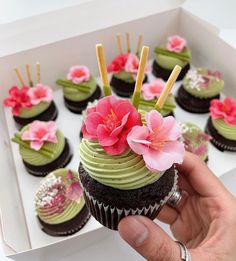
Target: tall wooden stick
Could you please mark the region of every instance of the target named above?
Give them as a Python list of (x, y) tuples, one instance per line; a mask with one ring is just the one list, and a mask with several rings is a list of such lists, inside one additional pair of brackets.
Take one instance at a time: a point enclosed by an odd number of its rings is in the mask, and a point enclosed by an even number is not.
[(38, 61), (36, 64), (36, 75), (37, 83), (41, 83), (41, 77), (40, 64)]
[(127, 52), (130, 53), (131, 52), (130, 39), (130, 35), (127, 31), (126, 36), (126, 40), (127, 48)]
[(25, 84), (21, 74), (18, 68), (13, 69), (15, 70), (17, 77), (19, 81), (22, 86), (22, 87), (26, 85)]
[(118, 50), (119, 54), (122, 54), (123, 53), (122, 46), (121, 35), (119, 34), (117, 34), (116, 37)]
[(30, 68), (29, 64), (26, 64), (26, 70), (28, 81), (30, 87), (33, 87), (33, 83), (31, 75)]
[(140, 49), (142, 44), (143, 39), (143, 35), (141, 35), (143, 34), (139, 35), (137, 46), (136, 53), (137, 56), (139, 56)]

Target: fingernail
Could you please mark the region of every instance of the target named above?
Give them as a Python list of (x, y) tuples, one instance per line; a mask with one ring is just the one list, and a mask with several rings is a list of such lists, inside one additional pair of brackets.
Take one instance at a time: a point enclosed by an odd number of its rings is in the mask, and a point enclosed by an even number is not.
[(144, 242), (147, 239), (149, 232), (146, 226), (142, 223), (138, 217), (129, 217), (129, 222), (127, 222), (126, 229), (122, 234), (123, 239), (128, 242), (128, 243), (134, 247), (140, 247)]

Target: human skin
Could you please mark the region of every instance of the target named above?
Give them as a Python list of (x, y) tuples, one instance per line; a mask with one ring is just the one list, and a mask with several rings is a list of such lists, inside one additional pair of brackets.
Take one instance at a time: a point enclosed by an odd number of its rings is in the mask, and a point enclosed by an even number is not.
[[(183, 193), (183, 197), (175, 209), (165, 205), (162, 209), (157, 218), (161, 221), (170, 225), (170, 228), (175, 238), (185, 244), (191, 253), (192, 261), (236, 261), (236, 198), (228, 191), (214, 174), (210, 170), (205, 163), (196, 156), (190, 153), (186, 152), (183, 164), (177, 166), (179, 173), (179, 186)], [(180, 254), (180, 250), (178, 244), (173, 240), (156, 224), (146, 217), (140, 216), (128, 216), (119, 223), (118, 229), (121, 236), (124, 240), (145, 258), (152, 261), (181, 261)]]

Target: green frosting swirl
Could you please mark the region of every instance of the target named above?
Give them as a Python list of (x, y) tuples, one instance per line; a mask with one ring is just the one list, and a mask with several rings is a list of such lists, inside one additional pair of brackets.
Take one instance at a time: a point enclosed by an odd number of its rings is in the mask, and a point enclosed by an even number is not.
[[(59, 214), (55, 207), (48, 208), (40, 207), (36, 205), (36, 212), (40, 219), (44, 221), (45, 223), (50, 224), (60, 224), (64, 222), (68, 221), (72, 219), (77, 215), (79, 214), (79, 213), (85, 205), (85, 201), (83, 196), (78, 204), (76, 201), (73, 201), (68, 198), (66, 198), (63, 206), (63, 211)], [(68, 180), (66, 176), (68, 169), (59, 169), (53, 172), (53, 174), (57, 177), (61, 177), (62, 181), (62, 185), (65, 186), (65, 190), (67, 188), (68, 184)], [(74, 175), (76, 181), (78, 181), (78, 173), (73, 171), (73, 175)], [(64, 192), (65, 196), (67, 195)], [(47, 179), (47, 177), (44, 178)], [(37, 198), (37, 193), (36, 196)]]
[(95, 92), (97, 85), (95, 77), (91, 76), (89, 80), (85, 82), (78, 84), (80, 86), (89, 86), (89, 88), (90, 92), (88, 93), (82, 92), (78, 90), (73, 88), (63, 87), (63, 91), (64, 97), (68, 99), (68, 100), (75, 101), (82, 101), (87, 99)]
[[(155, 53), (155, 59), (158, 65), (159, 65), (163, 68), (168, 70), (172, 70), (175, 66), (176, 65), (178, 65), (182, 67), (182, 68), (188, 64), (190, 62), (188, 61), (184, 61), (179, 58), (171, 56), (171, 52), (169, 52), (168, 55), (161, 54), (157, 53)], [(181, 54), (186, 54), (190, 57), (189, 59), (189, 61), (191, 57), (191, 53), (189, 49), (190, 48), (185, 47)]]
[(232, 125), (228, 124), (222, 119), (215, 119), (211, 118), (212, 122), (212, 123), (214, 127), (220, 135), (221, 135), (225, 138), (231, 140), (236, 141), (236, 125)]
[(115, 156), (107, 154), (97, 142), (86, 140), (88, 139), (82, 139), (80, 146), (80, 158), (84, 168), (91, 177), (104, 185), (122, 190), (128, 190), (140, 188), (153, 183), (159, 179), (165, 172), (156, 172), (154, 173), (148, 170), (143, 160), (142, 156), (136, 154), (129, 149), (127, 151), (120, 155)]
[(134, 80), (132, 73), (127, 72), (123, 70), (117, 73), (113, 74), (113, 76), (119, 79), (128, 83), (133, 83), (135, 82), (135, 78)]
[(19, 117), (27, 119), (27, 118), (31, 118), (36, 116), (47, 110), (51, 103), (43, 102), (38, 103), (40, 104), (35, 105), (30, 108), (22, 108), (20, 109), (20, 113)]
[[(47, 148), (53, 151), (54, 153), (52, 157), (48, 157), (41, 154), (37, 151), (30, 148), (22, 147), (24, 146), (19, 145), (19, 149), (22, 159), (26, 162), (32, 165), (37, 166), (42, 166), (52, 162), (60, 156), (64, 149), (65, 145), (65, 139), (63, 133), (59, 130), (58, 129), (56, 133), (57, 139), (57, 143), (51, 143), (47, 142), (41, 147), (43, 148)], [(28, 129), (28, 125), (21, 130), (20, 134), (22, 135), (22, 133)]]
[[(214, 78), (216, 77), (211, 77), (208, 87), (204, 88), (201, 87), (197, 88), (193, 86), (193, 82), (195, 82), (191, 80), (191, 75), (194, 69), (191, 69), (187, 74), (184, 79), (183, 82), (183, 88), (189, 93), (193, 96), (199, 98), (210, 98), (215, 96), (219, 94), (223, 88), (224, 84), (224, 81), (220, 79)], [(200, 75), (198, 76), (203, 76), (207, 73), (207, 69), (205, 68), (197, 68), (196, 72)]]

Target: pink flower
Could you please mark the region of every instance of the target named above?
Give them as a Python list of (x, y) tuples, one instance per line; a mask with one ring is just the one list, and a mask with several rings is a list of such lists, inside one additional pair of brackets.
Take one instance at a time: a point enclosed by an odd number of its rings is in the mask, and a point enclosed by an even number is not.
[(130, 53), (128, 56), (128, 59), (127, 60), (124, 68), (126, 72), (129, 72), (133, 74), (137, 74), (138, 69), (139, 65), (139, 60), (137, 56), (133, 54)]
[(222, 119), (227, 123), (231, 125), (236, 125), (236, 100), (230, 97), (226, 97), (223, 101), (221, 101), (217, 99), (213, 99), (210, 104), (210, 113), (212, 118), (215, 119)]
[(31, 100), (31, 103), (34, 105), (36, 105), (42, 102), (45, 102), (50, 103), (52, 101), (53, 93), (52, 89), (47, 86), (40, 83), (34, 87), (30, 88), (27, 93)]
[(163, 118), (159, 112), (152, 110), (146, 114), (146, 118), (147, 126), (137, 126), (133, 127), (131, 131), (128, 135), (127, 140), (130, 147), (133, 151), (139, 155), (142, 155), (148, 169), (152, 171), (164, 171), (168, 169), (175, 163), (182, 163), (184, 155), (184, 144), (178, 140), (181, 136), (181, 127), (177, 123), (174, 117), (170, 116)]
[(72, 66), (70, 69), (68, 74), (67, 75), (67, 79), (71, 81), (75, 84), (78, 84), (89, 80), (90, 76), (90, 74), (89, 69), (85, 66)]
[(82, 126), (83, 137), (89, 139), (94, 140), (98, 140), (99, 143), (107, 153), (113, 155), (117, 155), (123, 153), (128, 147), (127, 141), (126, 139), (129, 132), (133, 126), (142, 124), (140, 115), (131, 103), (127, 100), (118, 99), (113, 96), (108, 96), (99, 100), (96, 107), (87, 112), (83, 127)]
[(186, 40), (183, 38), (177, 35), (173, 35), (173, 36), (168, 37), (168, 39), (166, 47), (168, 51), (179, 53), (182, 52), (186, 45)]
[(159, 78), (150, 83), (143, 84), (142, 89), (142, 93), (145, 101), (146, 100), (152, 100), (159, 97), (165, 85), (165, 82), (161, 79)]
[(222, 76), (220, 72), (216, 70), (212, 70), (208, 69), (207, 74), (208, 76), (212, 76), (219, 80), (220, 80)]
[(23, 108), (31, 108), (32, 106), (30, 99), (30, 98), (28, 95), (28, 93), (29, 87), (25, 86), (22, 88), (18, 88), (17, 86), (13, 86), (9, 91), (9, 95), (11, 96), (5, 99), (4, 100), (4, 106), (8, 107), (12, 107), (12, 112), (14, 116), (19, 116), (20, 114), (20, 109)]
[(118, 56), (109, 64), (107, 69), (109, 73), (117, 73), (123, 70), (124, 70), (124, 68), (126, 64), (129, 54), (122, 54)]
[(47, 122), (37, 121), (35, 121), (30, 124), (29, 123), (29, 127), (27, 131), (23, 132), (22, 136), (22, 140), (26, 140), (30, 141), (30, 147), (35, 150), (37, 151), (40, 150), (43, 145), (47, 142), (55, 143), (57, 142), (56, 131), (57, 130), (55, 122), (51, 121)]
[(209, 85), (211, 78), (217, 78), (215, 79), (220, 80), (221, 78), (221, 73), (219, 71), (213, 70), (208, 69), (207, 72), (207, 74), (203, 76), (202, 77), (204, 81), (205, 82), (201, 83), (201, 87), (206, 88), (210, 87), (209, 86)]
[(79, 181), (76, 181), (72, 183), (67, 189), (66, 193), (66, 197), (73, 201), (77, 202), (78, 204), (83, 196), (83, 190), (81, 186)]

